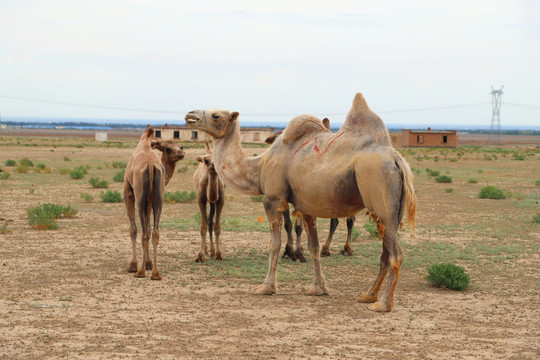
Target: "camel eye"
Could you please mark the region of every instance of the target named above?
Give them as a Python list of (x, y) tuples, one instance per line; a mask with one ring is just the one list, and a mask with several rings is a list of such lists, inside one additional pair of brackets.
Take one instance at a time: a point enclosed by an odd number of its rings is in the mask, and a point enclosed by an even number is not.
[(219, 115), (214, 114), (213, 113), (212, 118), (217, 119), (219, 119)]
[(170, 154), (171, 153), (171, 149), (170, 148), (166, 148), (166, 153)]

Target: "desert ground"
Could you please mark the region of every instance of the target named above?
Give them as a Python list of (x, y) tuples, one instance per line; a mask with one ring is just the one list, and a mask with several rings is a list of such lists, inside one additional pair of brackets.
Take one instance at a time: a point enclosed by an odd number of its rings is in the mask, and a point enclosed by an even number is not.
[[(455, 148), (399, 149), (412, 167), (418, 200), (417, 229), (413, 238), (405, 227), (398, 234), (405, 256), (391, 313), (374, 313), (356, 299), (375, 281), (382, 244), (364, 228), (368, 220), (363, 210), (357, 216), (352, 257), (340, 255), (347, 231), (342, 218), (331, 247), (332, 256), (322, 258), (322, 268), (331, 292), (329, 296), (313, 297), (305, 295), (314, 275), (304, 235), (306, 263), (279, 260), (277, 295), (256, 297), (251, 291), (263, 281), (267, 270), (269, 234), (262, 203), (227, 187), (221, 238), (223, 261), (195, 262), (200, 244), (196, 203), (165, 203), (162, 215), (158, 262), (163, 279), (137, 278), (126, 271), (131, 255), (128, 220), (123, 202), (107, 203), (100, 198), (102, 190), (122, 191), (122, 183), (113, 180), (134, 149), (137, 140), (116, 138), (106, 143), (97, 143), (90, 137), (28, 136), (0, 134), (0, 359), (57, 358), (108, 359), (112, 358), (207, 359), (534, 359), (540, 358), (540, 225), (532, 219), (540, 214), (540, 148), (536, 145), (468, 146)], [(465, 268), (471, 279), (471, 287), (461, 292), (432, 286), (425, 280), (429, 266), (447, 261)], [(45, 203), (74, 207), (78, 212), (73, 218), (60, 218), (56, 230), (38, 230), (29, 225), (27, 210)], [(197, 165), (195, 158), (205, 152), (202, 145), (186, 144), (186, 155), (165, 191), (193, 191), (192, 175)], [(489, 183), (505, 191), (506, 200), (478, 199), (478, 191)], [(318, 228), (321, 245), (327, 238), (329, 219), (319, 219)], [(92, 176), (109, 181), (108, 189), (94, 189), (88, 182)], [(81, 179), (71, 179), (69, 171), (81, 165), (89, 172)], [(431, 169), (452, 178), (452, 183), (438, 183), (430, 173)], [(263, 152), (264, 146), (246, 144), (245, 151), (249, 156)], [(35, 164), (25, 170), (17, 166), (24, 157)], [(7, 160), (15, 160), (16, 166), (6, 166)]]

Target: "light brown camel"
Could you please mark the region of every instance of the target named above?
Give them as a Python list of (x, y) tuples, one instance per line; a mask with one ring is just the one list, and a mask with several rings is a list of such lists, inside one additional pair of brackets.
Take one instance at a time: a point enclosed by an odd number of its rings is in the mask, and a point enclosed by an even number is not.
[[(283, 212), (284, 225), (287, 235), (287, 241), (282, 258), (288, 258), (295, 262), (297, 259), (301, 262), (305, 262), (306, 260), (303, 254), (303, 249), (301, 245), (302, 223), (301, 218), (296, 219), (295, 225), (294, 227), (297, 238), (296, 239), (296, 249), (293, 249), (292, 224), (289, 211), (288, 209)], [(340, 221), (336, 218), (332, 218), (330, 224), (330, 230), (326, 241), (321, 250), (320, 256), (330, 256), (330, 247), (336, 228)], [(353, 253), (352, 249), (350, 245), (352, 237), (352, 231), (355, 219), (355, 215), (347, 218), (347, 239), (341, 254), (349, 256)], [(283, 132), (283, 130), (279, 130), (272, 136), (265, 139), (265, 143), (269, 144), (273, 144), (277, 137), (279, 137)], [(330, 131), (330, 122), (328, 118), (324, 118), (322, 121), (324, 126)]]
[[(397, 240), (397, 232), (406, 209), (410, 232), (414, 232), (414, 219), (416, 208), (416, 198), (412, 183), (412, 174), (408, 165), (399, 153), (393, 149), (386, 127), (380, 118), (369, 109), (362, 94), (357, 93), (345, 122), (337, 133), (331, 133), (318, 118), (310, 115), (301, 115), (292, 119), (281, 136), (261, 156), (247, 157), (241, 147), (238, 113), (225, 110), (193, 110), (186, 115), (187, 126), (204, 131), (214, 137), (214, 160), (218, 174), (226, 184), (246, 193), (254, 195), (264, 194), (264, 206), (270, 226), (271, 236), (268, 274), (263, 283), (254, 290), (254, 294), (274, 294), (277, 288), (277, 265), (281, 243), (282, 214), (291, 202), (294, 206), (297, 217), (302, 217), (308, 238), (308, 246), (315, 270), (313, 286), (306, 292), (310, 295), (329, 294), (320, 266), (319, 247), (316, 226), (316, 217), (330, 218), (349, 217), (366, 207), (377, 222), (383, 245), (379, 274), (370, 289), (358, 299), (362, 302), (371, 303), (368, 308), (375, 311), (390, 311), (393, 306), (393, 297), (404, 256)], [(388, 274), (387, 285), (380, 297), (379, 291)]]
[[(163, 143), (152, 141), (155, 129), (148, 127), (141, 137), (139, 142), (131, 156), (127, 165), (124, 180), (124, 199), (130, 223), (130, 233), (132, 248), (132, 259), (128, 268), (128, 272), (135, 272), (135, 277), (145, 277), (145, 270), (152, 270), (151, 279), (160, 281), (161, 277), (157, 265), (157, 248), (159, 241), (159, 224), (164, 198), (164, 189), (173, 175), (177, 161), (181, 160), (184, 156), (183, 147), (170, 142)], [(135, 214), (136, 209), (138, 210), (142, 232), (142, 239), (143, 255), (141, 265), (137, 270), (137, 255), (136, 246), (137, 230)], [(152, 262), (149, 255), (149, 240), (151, 234), (154, 254), (154, 261)], [(162, 152), (161, 161), (151, 148), (157, 149)], [(153, 231), (150, 227), (150, 215), (152, 211), (154, 220)]]
[[(206, 155), (196, 158), (200, 163), (193, 176), (194, 185), (197, 190), (197, 200), (199, 205), (201, 216), (200, 235), (201, 233), (201, 248), (195, 262), (204, 262), (207, 251), (206, 238), (207, 230), (209, 234), (210, 244), (210, 256), (217, 260), (222, 260), (220, 248), (220, 241), (221, 221), (220, 223), (221, 214), (224, 204), (224, 185), (217, 173), (212, 158), (212, 150), (207, 140), (205, 143)], [(208, 201), (210, 205), (210, 209), (208, 217), (206, 213)], [(216, 245), (214, 249), (213, 236), (213, 229), (215, 232), (215, 241)], [(214, 221), (214, 213), (215, 215), (215, 224)]]

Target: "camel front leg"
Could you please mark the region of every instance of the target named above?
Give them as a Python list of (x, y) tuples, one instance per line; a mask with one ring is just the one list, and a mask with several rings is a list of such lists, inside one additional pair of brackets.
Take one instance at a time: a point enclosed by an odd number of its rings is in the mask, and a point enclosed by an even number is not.
[(195, 261), (198, 262), (206, 262), (205, 254), (207, 250), (206, 240), (206, 236), (208, 225), (207, 226), (206, 205), (206, 199), (199, 199), (198, 202), (200, 210), (201, 218), (200, 230), (201, 240), (201, 245), (200, 250), (197, 257)]
[(355, 219), (355, 215), (347, 218), (347, 239), (343, 249), (340, 254), (347, 256), (351, 256), (353, 253), (352, 249), (350, 244), (352, 240), (352, 232), (354, 224)]
[(288, 209), (283, 212), (284, 226), (285, 230), (287, 234), (287, 241), (284, 252), (282, 258), (288, 258), (294, 261), (296, 260), (295, 253), (294, 255), (293, 245), (292, 228), (293, 228), (291, 219), (289, 209)]
[(265, 198), (264, 205), (270, 227), (270, 232), (271, 238), (270, 243), (269, 266), (266, 278), (264, 282), (254, 290), (254, 294), (263, 295), (270, 295), (275, 293), (277, 288), (277, 271), (278, 261), (281, 244), (282, 213), (286, 209), (280, 206), (279, 201), (270, 201)]
[(307, 291), (307, 295), (327, 295), (329, 292), (326, 286), (324, 277), (320, 266), (319, 249), (319, 244), (316, 226), (316, 218), (309, 215), (304, 215), (303, 220), (308, 239), (308, 248), (310, 252), (314, 265), (315, 275), (313, 284), (312, 288)]
[(130, 184), (126, 181), (124, 184), (124, 201), (126, 206), (127, 212), (128, 217), (130, 222), (130, 236), (132, 248), (132, 258), (129, 264), (127, 271), (133, 273), (137, 272), (137, 251), (136, 244), (137, 232), (137, 228), (135, 216), (135, 199), (134, 195), (133, 190)]
[(221, 215), (224, 204), (224, 195), (220, 194), (219, 198), (216, 202), (216, 213), (214, 229), (215, 237), (216, 251), (214, 257), (215, 260), (222, 260), (220, 245), (221, 222)]
[(322, 248), (320, 255), (324, 257), (330, 256), (330, 246), (336, 229), (340, 221), (336, 218), (332, 218), (330, 224), (330, 228), (328, 236), (326, 241)]

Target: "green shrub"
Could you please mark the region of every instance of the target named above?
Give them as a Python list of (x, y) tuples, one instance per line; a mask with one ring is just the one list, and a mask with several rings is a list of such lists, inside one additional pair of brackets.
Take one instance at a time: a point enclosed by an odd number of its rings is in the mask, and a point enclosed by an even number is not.
[(177, 170), (178, 173), (183, 173), (187, 172), (188, 168), (188, 166), (186, 165), (182, 167)]
[(14, 160), (7, 160), (5, 164), (7, 165), (5, 166), (14, 166), (16, 165), (16, 161)]
[(122, 195), (119, 193), (121, 192), (108, 190), (105, 192), (101, 191), (100, 197), (102, 201), (107, 203), (122, 202), (123, 200)]
[(65, 156), (63, 158), (64, 161), (71, 161), (71, 159), (69, 157)]
[(112, 167), (115, 168), (126, 168), (127, 164), (128, 163), (120, 161), (116, 161), (112, 163)]
[(66, 168), (62, 168), (58, 170), (61, 175), (66, 175), (69, 171), (70, 170)]
[(101, 180), (97, 177), (93, 177), (89, 179), (89, 185), (90, 183), (93, 187), (94, 188), (108, 188), (109, 183), (105, 180)]
[(263, 202), (264, 198), (264, 195), (259, 195), (261, 196), (252, 196), (251, 199), (252, 201), (257, 202)]
[(435, 179), (437, 183), (452, 183), (452, 178), (446, 175), (442, 175), (435, 178)]
[(125, 170), (126, 169), (123, 169), (119, 171), (114, 175), (113, 180), (116, 182), (124, 182)]
[(56, 219), (57, 219), (63, 216), (67, 218), (73, 217), (77, 212), (77, 210), (68, 205), (66, 208), (62, 206), (50, 203), (45, 203), (43, 205), (31, 208), (27, 210), (29, 225), (39, 230), (46, 229), (56, 229), (57, 227)]
[(7, 229), (8, 224), (9, 226), (9, 222), (6, 218), (4, 221), (4, 223), (1, 227), (0, 225), (0, 234), (7, 234), (11, 232), (11, 231)]
[(536, 213), (533, 217), (533, 222), (539, 224), (540, 224), (540, 212)]
[(431, 266), (428, 270), (428, 274), (429, 274), (426, 278), (430, 283), (436, 286), (460, 291), (464, 290), (469, 287), (470, 279), (469, 275), (466, 273), (464, 268), (457, 266), (453, 264), (445, 263), (447, 264), (438, 264)]
[(80, 193), (80, 195), (81, 199), (82, 199), (86, 202), (88, 203), (93, 201), (93, 196), (91, 194), (87, 193)]
[(70, 177), (73, 179), (80, 179), (84, 177), (87, 173), (87, 169), (83, 166), (79, 166), (77, 167), (76, 167), (72, 170), (69, 171)]
[(535, 183), (536, 186), (540, 186), (540, 180), (537, 180)]
[(363, 225), (364, 229), (373, 237), (379, 237), (379, 232), (377, 228), (376, 224), (370, 217), (367, 222)]
[(0, 174), (0, 180), (6, 180), (10, 178), (11, 174), (8, 172), (3, 172), (1, 173)]
[(44, 170), (46, 167), (46, 165), (42, 163), (40, 163), (36, 165), (36, 168), (38, 168), (42, 170)]
[(176, 193), (167, 192), (165, 193), (164, 198), (165, 202), (172, 203), (189, 203), (194, 202), (197, 198), (197, 194), (193, 191), (189, 192), (185, 191), (182, 192), (178, 191), (174, 192)]
[(29, 169), (28, 168), (28, 167), (20, 164), (18, 165), (17, 166), (15, 170), (18, 173), (27, 173)]
[(468, 181), (468, 183), (474, 184), (478, 183), (478, 180), (474, 178), (470, 178)]
[(435, 170), (429, 169), (431, 168), (427, 168), (425, 169), (428, 175), (431, 176), (435, 177), (440, 175), (440, 172)]
[(447, 193), (452, 193), (453, 192), (453, 188), (446, 188), (445, 191)]
[(483, 187), (480, 191), (478, 195), (479, 198), (484, 199), (506, 199), (506, 196), (503, 191), (491, 185), (490, 185)]
[(33, 167), (34, 165), (32, 161), (27, 158), (24, 158), (19, 161), (20, 166), (21, 165), (27, 167)]

